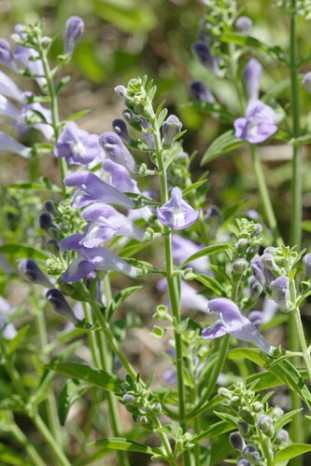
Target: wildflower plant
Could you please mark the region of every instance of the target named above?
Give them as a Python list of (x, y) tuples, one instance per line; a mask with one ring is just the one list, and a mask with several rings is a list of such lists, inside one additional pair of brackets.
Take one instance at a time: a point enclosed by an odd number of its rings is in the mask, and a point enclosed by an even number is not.
[[(248, 144), (262, 199), (267, 226), (251, 213), (244, 215), (234, 207), (221, 211), (208, 203), (206, 172), (195, 180), (191, 172), (195, 155), (186, 154), (183, 146), (184, 124), (161, 103), (157, 105), (157, 89), (152, 79), (140, 76), (114, 88), (124, 106), (123, 117), (112, 121), (112, 129), (100, 135), (86, 132), (75, 122), (84, 112), (62, 118), (58, 105), (59, 93), (69, 79), (61, 76), (84, 30), (83, 20), (75, 15), (68, 19), (64, 33), (64, 51), (52, 66), (48, 55), (53, 40), (43, 34), (43, 24), (18, 25), (13, 36), (14, 48), (4, 39), (0, 39), (0, 63), (14, 73), (36, 82), (38, 92), (22, 91), (4, 71), (0, 75), (0, 113), (9, 117), (20, 136), (32, 128), (46, 140), (29, 146), (4, 133), (0, 133), (0, 149), (27, 158), (32, 167), (29, 183), (13, 183), (6, 213), (9, 233), (0, 247), (0, 263), (9, 284), (19, 279), (27, 283), (27, 303), (16, 309), (0, 298), (0, 340), (4, 382), (0, 389), (0, 431), (11, 443), (18, 443), (26, 463), (41, 466), (51, 463), (63, 466), (89, 464), (115, 451), (121, 466), (133, 464), (129, 452), (145, 453), (153, 460), (174, 466), (213, 465), (226, 458), (237, 466), (286, 464), (292, 457), (298, 466), (301, 454), (310, 451), (301, 407), (310, 412), (311, 359), (302, 324), (300, 308), (310, 295), (311, 255), (300, 249), (299, 127), (295, 42), (296, 2), (291, 10), (291, 59), (278, 47), (269, 47), (248, 35), (253, 22), (240, 14), (235, 1), (207, 2), (208, 13), (201, 23), (199, 39), (192, 47), (201, 65), (220, 79), (233, 79), (240, 108), (236, 119), (202, 82), (193, 81), (190, 91), (205, 109), (228, 120), (233, 128), (213, 142), (202, 160), (202, 165), (232, 148)], [(244, 89), (237, 78), (243, 55), (248, 47), (265, 52), (290, 69), (294, 123), (289, 139), (293, 142), (293, 220), (291, 246), (285, 245), (279, 234), (256, 146), (271, 137), (285, 137), (279, 127), (287, 116), (277, 103), (260, 97), (261, 64), (252, 57), (243, 69)], [(136, 311), (131, 317), (130, 299), (153, 282), (160, 298), (152, 310), (154, 323), (150, 338), (160, 339), (168, 361), (167, 381), (160, 386), (166, 375), (155, 373), (147, 381), (130, 356), (129, 331), (140, 324)], [(261, 333), (274, 325), (261, 306), (271, 303), (281, 321), (289, 320), (289, 350)], [(55, 184), (48, 178), (34, 178), (42, 157), (53, 157), (59, 168), (59, 184)], [(274, 391), (265, 392), (285, 384), (293, 399), (285, 414), (273, 399)], [(82, 411), (84, 402), (88, 421), (80, 428), (75, 428), (69, 414), (74, 403)], [(20, 412), (36, 428), (36, 435), (26, 435), (17, 416)], [(120, 417), (120, 404), (127, 411), (132, 427), (127, 432)], [(23, 220), (23, 237), (15, 239), (14, 224)], [(103, 424), (103, 405), (107, 406), (109, 428)], [(38, 191), (45, 193), (31, 204), (28, 198)], [(290, 434), (283, 428), (291, 421), (295, 429)], [(115, 279), (121, 283), (121, 291), (114, 292)], [(47, 303), (62, 317), (47, 312)], [(9, 445), (4, 452), (18, 458)], [(30, 217), (18, 216), (27, 208)], [(119, 318), (123, 307), (127, 317)]]

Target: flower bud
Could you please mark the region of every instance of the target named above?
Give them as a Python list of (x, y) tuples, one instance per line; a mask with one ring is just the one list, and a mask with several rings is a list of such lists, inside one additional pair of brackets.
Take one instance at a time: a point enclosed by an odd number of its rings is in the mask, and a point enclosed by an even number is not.
[(237, 461), (236, 465), (239, 466), (251, 466), (251, 463), (245, 458), (241, 457), (237, 459)]
[(236, 248), (238, 252), (244, 252), (248, 246), (249, 243), (247, 239), (245, 238), (240, 238), (236, 244)]
[(302, 83), (306, 91), (307, 92), (311, 94), (311, 72), (308, 72), (304, 77)]
[(193, 81), (190, 85), (190, 90), (191, 94), (195, 100), (202, 101), (202, 102), (215, 103), (215, 99), (213, 95), (203, 82), (199, 81)]
[(262, 292), (263, 288), (262, 285), (258, 282), (254, 276), (251, 276), (249, 280), (249, 284), (251, 295), (254, 298), (259, 297)]
[(36, 262), (31, 259), (25, 259), (19, 264), (19, 268), (27, 277), (31, 282), (35, 283), (40, 284), (47, 287), (51, 286), (51, 283), (48, 278), (40, 269), (36, 263)]
[(249, 426), (247, 422), (243, 421), (239, 421), (237, 425), (239, 432), (243, 437), (245, 436), (247, 437), (249, 433)]
[(274, 280), (271, 284), (271, 292), (273, 300), (279, 305), (281, 309), (290, 311), (291, 306), (289, 302), (289, 281), (288, 277), (284, 276), (281, 276)]
[(311, 253), (307, 254), (303, 257), (304, 270), (306, 278), (307, 277), (311, 277)]
[(204, 66), (209, 69), (215, 74), (217, 74), (219, 69), (218, 64), (218, 58), (211, 53), (209, 48), (206, 43), (202, 41), (198, 41), (193, 45), (193, 49), (198, 58), (199, 62)]
[(277, 266), (272, 255), (268, 253), (264, 253), (261, 257), (261, 261), (265, 267), (269, 270), (274, 271), (272, 270), (277, 270)]
[(233, 398), (232, 397), (232, 392), (226, 388), (224, 387), (220, 387), (218, 391), (218, 394), (223, 397), (229, 399)]
[(284, 413), (284, 411), (278, 406), (277, 406), (273, 408), (272, 415), (276, 417), (276, 418), (281, 417)]
[(248, 461), (252, 464), (255, 465), (260, 464), (260, 459), (261, 461), (260, 454), (256, 448), (252, 445), (248, 445), (243, 451), (243, 454)]
[(248, 17), (246, 16), (242, 16), (238, 18), (235, 23), (235, 29), (239, 32), (244, 33), (242, 34), (247, 34), (250, 30), (252, 28), (253, 24), (252, 20)]
[(67, 20), (66, 27), (66, 31), (65, 44), (64, 53), (67, 54), (72, 54), (72, 53), (77, 42), (82, 35), (84, 31), (84, 23), (82, 19), (80, 17), (76, 16), (72, 16)]
[(231, 445), (234, 449), (239, 451), (241, 452), (245, 449), (246, 445), (244, 440), (242, 436), (241, 436), (239, 432), (234, 432), (230, 434), (229, 439)]
[(53, 219), (50, 213), (48, 212), (42, 212), (39, 217), (39, 220), (40, 228), (46, 231), (48, 231), (53, 224)]
[(136, 397), (133, 395), (126, 393), (122, 398), (122, 402), (127, 405), (128, 404), (132, 404), (136, 402)]
[(252, 260), (251, 265), (251, 269), (254, 277), (261, 286), (264, 287), (266, 284), (266, 279), (264, 271), (264, 266), (260, 259), (258, 258), (256, 258)]
[(258, 417), (257, 424), (258, 427), (267, 437), (272, 438), (274, 435), (274, 427), (272, 418), (270, 416), (262, 414)]
[(264, 407), (262, 403), (260, 401), (256, 401), (252, 404), (254, 405), (252, 406), (254, 411), (256, 412), (260, 412), (263, 408)]
[(75, 315), (71, 307), (65, 299), (63, 295), (59, 290), (55, 289), (50, 289), (46, 294), (46, 298), (51, 302), (56, 312), (60, 314), (68, 320), (75, 324), (79, 323), (80, 322)]
[(4, 39), (0, 39), (0, 63), (11, 68), (17, 71), (17, 67), (14, 60), (14, 56), (12, 52), (11, 48), (8, 42)]
[(115, 119), (114, 121), (113, 119), (112, 125), (113, 129), (118, 136), (124, 141), (130, 143), (131, 139), (127, 129), (126, 123), (121, 119)]
[(247, 422), (247, 423), (252, 425), (254, 424), (254, 420), (252, 415), (248, 409), (246, 408), (242, 408), (239, 413), (242, 419)]
[(245, 271), (246, 269), (247, 271), (248, 263), (244, 258), (239, 258), (233, 262), (232, 267), (233, 274), (237, 276), (242, 276)]
[(284, 429), (282, 429), (278, 432), (277, 437), (277, 439), (279, 443), (289, 443), (289, 436), (288, 432)]
[(50, 200), (47, 200), (44, 205), (45, 205), (45, 207), (46, 211), (50, 213), (52, 215), (58, 214), (57, 213), (57, 212), (54, 201)]
[(256, 59), (252, 58), (247, 64), (244, 70), (244, 75), (243, 73), (244, 80), (246, 84), (247, 94), (249, 100), (254, 100), (258, 99), (259, 93), (259, 86), (260, 80), (262, 73), (262, 67), (260, 63)]
[(162, 127), (163, 137), (163, 145), (168, 147), (171, 146), (176, 136), (180, 133), (182, 128), (182, 124), (178, 118), (174, 115), (170, 115), (163, 123)]

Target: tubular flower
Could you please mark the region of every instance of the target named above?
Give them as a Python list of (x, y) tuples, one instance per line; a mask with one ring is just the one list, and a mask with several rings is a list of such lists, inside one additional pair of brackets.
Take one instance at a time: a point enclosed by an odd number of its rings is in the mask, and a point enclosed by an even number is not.
[(171, 199), (161, 207), (157, 209), (157, 216), (160, 222), (172, 229), (180, 230), (186, 228), (190, 226), (197, 221), (200, 214), (199, 210), (195, 210), (186, 202), (182, 198), (182, 193), (179, 187), (174, 187), (171, 193)]
[(249, 103), (246, 112), (246, 117), (236, 119), (234, 123), (235, 133), (236, 137), (247, 141), (252, 144), (261, 143), (276, 132), (278, 128), (277, 125), (278, 119), (276, 114), (271, 107), (258, 100), (254, 100)]
[(116, 133), (112, 132), (108, 132), (101, 135), (99, 139), (100, 144), (104, 150), (108, 158), (112, 160), (112, 161), (121, 165), (131, 172), (136, 173), (137, 171), (137, 166), (131, 154), (127, 148), (124, 144), (122, 140)]
[(241, 312), (237, 305), (231, 300), (224, 298), (217, 298), (209, 301), (207, 311), (218, 315), (218, 320), (213, 324), (201, 332), (204, 339), (214, 339), (229, 334), (240, 340), (250, 342), (262, 349), (266, 354), (271, 354), (273, 349), (269, 343), (264, 339), (257, 329)]

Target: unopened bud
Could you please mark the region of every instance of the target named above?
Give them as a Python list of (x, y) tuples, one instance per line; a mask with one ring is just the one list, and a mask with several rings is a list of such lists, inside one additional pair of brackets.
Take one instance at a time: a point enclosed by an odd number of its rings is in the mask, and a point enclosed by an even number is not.
[(277, 267), (275, 263), (274, 259), (272, 255), (268, 253), (264, 253), (261, 257), (261, 261), (265, 267), (269, 270), (274, 271), (272, 270), (277, 270)]
[(254, 411), (256, 412), (260, 412), (263, 408), (264, 407), (262, 403), (259, 401), (255, 401), (252, 406)]
[(249, 424), (253, 425), (254, 424), (254, 420), (252, 415), (248, 409), (244, 408), (243, 407), (240, 411), (240, 414), (241, 418)]
[(271, 284), (271, 292), (273, 300), (279, 305), (282, 310), (287, 310), (287, 311), (291, 310), (291, 306), (289, 302), (289, 278), (285, 276), (281, 276), (274, 280)]
[(182, 124), (180, 120), (174, 115), (170, 115), (163, 123), (162, 127), (163, 135), (163, 145), (168, 147), (171, 146), (176, 136), (180, 133), (182, 128)]
[(249, 284), (251, 295), (253, 298), (257, 298), (262, 292), (263, 288), (262, 286), (253, 275), (249, 280)]
[(245, 16), (242, 16), (238, 18), (235, 23), (235, 28), (237, 31), (242, 33), (245, 34), (249, 32), (253, 25), (253, 23), (251, 19), (249, 17)]
[(55, 207), (55, 203), (51, 200), (47, 200), (45, 203), (45, 208), (50, 214), (54, 215), (58, 212), (57, 211)]
[(243, 437), (248, 435), (249, 431), (249, 426), (247, 422), (243, 421), (239, 421), (237, 425), (237, 427), (240, 433)]
[(243, 450), (243, 454), (245, 457), (251, 464), (256, 465), (260, 464), (260, 461), (261, 459), (259, 451), (252, 445), (249, 445)]
[(240, 238), (236, 244), (236, 248), (238, 252), (244, 252), (246, 248), (247, 248), (249, 243), (247, 239), (245, 238)]
[(289, 436), (288, 432), (284, 429), (282, 429), (278, 432), (277, 437), (277, 439), (279, 443), (289, 443)]
[(230, 434), (229, 439), (231, 445), (234, 449), (239, 451), (241, 452), (245, 449), (246, 445), (244, 440), (242, 436), (241, 436), (239, 432), (234, 432)]
[(238, 258), (240, 259), (235, 260), (232, 265), (232, 270), (234, 275), (239, 276), (243, 275), (248, 266), (248, 262), (243, 258)]
[(262, 414), (258, 417), (257, 424), (258, 427), (267, 437), (272, 438), (274, 435), (274, 427), (272, 418), (270, 416)]
[(59, 290), (55, 289), (50, 289), (46, 294), (46, 298), (51, 302), (56, 312), (57, 312), (67, 319), (76, 324), (80, 322), (75, 315), (71, 307), (66, 300), (63, 295)]
[(311, 94), (311, 72), (308, 72), (304, 77), (302, 82), (303, 86), (307, 92)]
[(46, 231), (48, 231), (53, 224), (53, 219), (50, 213), (48, 212), (42, 212), (39, 217), (39, 220), (40, 228)]
[(77, 42), (82, 35), (84, 31), (84, 23), (82, 19), (80, 17), (76, 16), (72, 16), (67, 20), (66, 27), (65, 47), (64, 50), (65, 54), (72, 54), (72, 53)]
[(307, 254), (303, 257), (304, 270), (306, 278), (307, 277), (311, 277), (311, 253)]
[(122, 399), (122, 402), (125, 404), (132, 404), (136, 402), (136, 397), (134, 395), (126, 393), (126, 395), (125, 393)]
[(241, 457), (237, 459), (237, 461), (236, 465), (239, 466), (251, 466), (251, 463), (245, 458)]
[(115, 119), (114, 121), (113, 119), (112, 125), (113, 129), (118, 136), (124, 141), (126, 142), (130, 142), (132, 140), (131, 139), (128, 132), (126, 124), (123, 119)]
[(25, 259), (19, 264), (19, 268), (27, 277), (31, 282), (43, 285), (43, 286), (50, 287), (51, 283), (48, 278), (40, 269), (36, 263), (36, 262), (31, 259)]

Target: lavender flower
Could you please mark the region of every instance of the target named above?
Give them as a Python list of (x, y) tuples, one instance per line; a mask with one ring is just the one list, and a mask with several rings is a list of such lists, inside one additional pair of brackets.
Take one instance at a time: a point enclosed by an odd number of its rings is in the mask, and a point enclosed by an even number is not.
[(92, 162), (97, 163), (101, 162), (103, 159), (102, 152), (98, 140), (98, 136), (95, 134), (91, 134), (81, 129), (73, 122), (66, 123), (66, 125), (57, 142), (54, 152), (55, 156), (59, 158), (63, 156), (68, 164), (84, 164), (86, 165)]
[(131, 139), (127, 129), (126, 123), (121, 119), (115, 119), (114, 121), (113, 119), (112, 125), (113, 129), (118, 136), (124, 141), (128, 143), (132, 142), (131, 141)]
[(211, 53), (209, 48), (206, 43), (202, 41), (197, 42), (193, 44), (193, 49), (199, 60), (202, 65), (209, 69), (215, 74), (217, 74), (219, 70), (218, 63), (218, 58)]
[(56, 312), (57, 312), (63, 316), (68, 320), (75, 324), (79, 323), (80, 321), (76, 316), (71, 307), (66, 300), (63, 295), (59, 290), (55, 289), (49, 289), (47, 293), (46, 292), (46, 297), (52, 304)]
[(103, 242), (112, 239), (113, 237), (122, 235), (130, 237), (140, 241), (144, 241), (144, 235), (143, 231), (136, 227), (128, 218), (117, 211), (112, 207), (105, 204), (96, 203), (84, 209), (82, 216), (86, 221), (90, 222), (86, 228), (86, 231), (81, 242), (82, 245), (88, 248), (96, 247)]
[[(42, 106), (38, 101), (34, 103), (25, 105), (22, 109), (19, 116), (13, 124), (19, 130), (19, 134), (23, 134), (28, 131), (31, 127), (41, 131), (47, 140), (51, 140), (53, 136), (54, 132), (51, 123), (52, 120), (51, 111)], [(36, 113), (37, 111), (40, 115), (40, 116)]]
[(131, 154), (120, 138), (116, 133), (112, 132), (108, 132), (101, 135), (99, 139), (99, 143), (103, 148), (108, 158), (117, 163), (123, 166), (131, 172), (136, 173), (137, 171), (137, 166)]
[(277, 131), (277, 124), (278, 120), (277, 116), (272, 108), (258, 100), (249, 102), (246, 112), (246, 117), (236, 119), (234, 123), (235, 133), (236, 137), (247, 141), (254, 144), (263, 142)]
[(115, 204), (122, 207), (129, 208), (134, 207), (134, 202), (124, 194), (112, 186), (99, 179), (95, 174), (85, 171), (80, 171), (66, 177), (65, 182), (66, 186), (71, 187), (78, 187), (71, 199), (72, 207), (75, 208), (80, 208), (96, 202), (101, 202), (111, 204)]
[(285, 276), (281, 276), (271, 282), (271, 292), (273, 300), (279, 305), (281, 309), (286, 310), (291, 310), (291, 302), (290, 304), (289, 299), (290, 287), (289, 278)]
[(12, 69), (12, 70), (17, 71), (18, 69), (14, 59), (14, 55), (13, 54), (10, 46), (8, 42), (4, 39), (0, 39), (0, 63)]
[(171, 146), (176, 136), (180, 133), (182, 128), (182, 124), (178, 118), (174, 115), (170, 115), (163, 123), (162, 127), (163, 135), (163, 142), (164, 146)]
[(242, 16), (238, 18), (235, 23), (235, 29), (239, 32), (244, 33), (242, 34), (247, 34), (250, 30), (252, 28), (253, 24), (252, 20), (248, 17), (246, 16)]
[(31, 149), (25, 146), (9, 136), (5, 134), (0, 131), (0, 151), (3, 152), (10, 152), (15, 153), (25, 158), (29, 158), (31, 155)]
[(64, 52), (66, 54), (72, 54), (72, 53), (77, 42), (82, 35), (84, 31), (84, 23), (82, 19), (80, 17), (76, 16), (72, 16), (67, 20), (66, 25), (66, 32)]
[(205, 85), (203, 82), (199, 81), (193, 81), (190, 85), (190, 91), (194, 99), (200, 101), (207, 102), (212, 104), (215, 103), (215, 99), (213, 95)]
[(243, 77), (246, 84), (247, 91), (247, 95), (249, 100), (257, 100), (259, 96), (259, 87), (260, 81), (262, 74), (262, 66), (255, 58), (251, 58), (244, 69)]
[[(28, 97), (31, 94), (28, 92), (24, 92), (20, 90), (13, 80), (0, 70), (0, 94), (8, 98), (11, 98), (15, 100), (20, 103), (25, 104), (27, 103)], [(0, 40), (0, 48), (1, 46), (1, 38)]]
[(36, 262), (31, 259), (25, 259), (19, 264), (19, 268), (26, 276), (31, 282), (42, 285), (42, 286), (49, 287), (51, 286), (51, 283), (47, 276), (42, 272), (36, 263)]
[(271, 354), (272, 352), (272, 347), (262, 336), (257, 329), (241, 312), (236, 304), (230, 300), (225, 298), (217, 298), (209, 301), (207, 311), (218, 314), (219, 318), (216, 322), (207, 328), (204, 329), (202, 333), (203, 338), (208, 339), (213, 339), (218, 338), (226, 334), (229, 334), (240, 340), (250, 342), (256, 345), (266, 353)]
[[(178, 235), (172, 235), (172, 248), (173, 258), (180, 264), (184, 262), (189, 257), (197, 252), (201, 250), (201, 246), (197, 245), (189, 239), (184, 238)], [(204, 256), (188, 263), (188, 267), (192, 267), (202, 273), (206, 273), (208, 268), (209, 262), (208, 256)]]
[(304, 77), (302, 83), (306, 91), (307, 92), (311, 94), (311, 72), (309, 72), (304, 75)]
[(303, 257), (304, 271), (306, 277), (311, 277), (311, 253), (308, 253)]
[(1, 296), (0, 297), (0, 339), (2, 335), (5, 339), (10, 340), (14, 338), (17, 334), (17, 332), (14, 326), (11, 322), (7, 322), (7, 320), (10, 315), (14, 310), (8, 302), (8, 301)]
[(104, 271), (108, 271), (108, 270), (121, 272), (131, 277), (136, 277), (138, 274), (138, 269), (130, 265), (123, 260), (108, 249), (103, 247), (87, 248), (80, 243), (84, 236), (80, 234), (75, 234), (61, 241), (60, 245), (63, 249), (68, 250), (77, 251), (78, 256), (70, 265), (62, 277), (62, 280), (66, 282), (76, 282), (83, 278), (87, 277), (91, 272), (103, 270)]
[(174, 187), (171, 193), (171, 199), (161, 207), (157, 209), (157, 216), (160, 222), (172, 229), (180, 230), (188, 227), (195, 223), (198, 218), (200, 214), (199, 210), (195, 210), (186, 202), (182, 198), (182, 193), (179, 187)]

